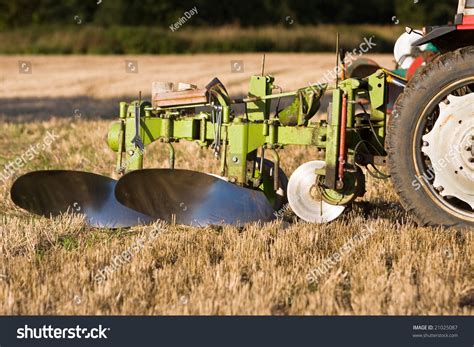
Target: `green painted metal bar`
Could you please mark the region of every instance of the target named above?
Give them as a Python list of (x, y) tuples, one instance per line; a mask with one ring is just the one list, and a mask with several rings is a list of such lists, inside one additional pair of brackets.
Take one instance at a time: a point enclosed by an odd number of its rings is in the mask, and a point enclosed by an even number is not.
[[(386, 76), (381, 70), (364, 80), (350, 79), (339, 82), (339, 88), (330, 87), (326, 88), (333, 91), (331, 111), (327, 122), (323, 121), (295, 126), (281, 124), (279, 119), (270, 117), (269, 109), (271, 100), (282, 97), (297, 95), (298, 91), (276, 94), (271, 94), (274, 80), (272, 76), (252, 76), (250, 84), (249, 96), (241, 101), (247, 103), (247, 115), (235, 116), (231, 114), (230, 103), (235, 103), (221, 89), (212, 91), (213, 99), (222, 108), (221, 143), (221, 174), (227, 176), (233, 182), (245, 185), (253, 179), (248, 172), (248, 161), (252, 161), (256, 150), (265, 146), (276, 148), (292, 145), (314, 146), (325, 150), (326, 172), (326, 187), (336, 190), (337, 184), (336, 172), (340, 132), (341, 95), (345, 92), (348, 98), (347, 113), (347, 153), (353, 153), (354, 147), (362, 137), (354, 123), (355, 105), (355, 95), (368, 94), (371, 102), (371, 120), (380, 140), (383, 141), (385, 134), (386, 104)], [(210, 146), (215, 140), (215, 128), (209, 112), (202, 112), (195, 114), (181, 115), (179, 110), (211, 105), (206, 103), (166, 108), (152, 108), (148, 102), (142, 102), (141, 109), (145, 115), (141, 120), (139, 132), (145, 146), (157, 141), (169, 143), (180, 140), (193, 141), (202, 146)], [(131, 143), (135, 133), (134, 110), (133, 103), (121, 102), (120, 107), (120, 118), (123, 123), (115, 123), (110, 127), (108, 142), (111, 149), (118, 151), (117, 166), (125, 166), (127, 171), (139, 169), (143, 167), (143, 153)], [(373, 137), (368, 139), (373, 142)]]
[(368, 91), (370, 96), (371, 105), (370, 118), (373, 126), (377, 134), (377, 137), (370, 141), (381, 153), (385, 153), (384, 145), (386, 134), (386, 119), (387, 113), (388, 91), (388, 85), (386, 81), (387, 77), (386, 73), (382, 69), (368, 77), (368, 82), (370, 87)]
[(269, 118), (270, 105), (271, 101), (262, 99), (268, 95), (272, 94), (273, 84), (274, 78), (271, 76), (261, 76), (257, 75), (251, 77), (248, 94), (249, 98), (257, 98), (256, 100), (247, 103), (247, 114), (250, 121), (262, 121)]
[(328, 117), (328, 124), (327, 137), (325, 161), (326, 161), (325, 180), (325, 184), (327, 188), (333, 189), (337, 189), (337, 168), (339, 144), (339, 138), (340, 134), (339, 130), (340, 124), (341, 106), (341, 102), (343, 91), (342, 89), (337, 89), (333, 91), (332, 109), (331, 113)]
[(240, 123), (238, 124), (232, 124), (232, 129), (229, 129), (228, 134), (228, 139), (227, 156), (228, 160), (227, 165), (227, 173), (230, 182), (234, 183), (245, 184), (247, 179), (246, 169), (247, 155), (250, 152), (248, 146), (248, 131), (249, 123)]

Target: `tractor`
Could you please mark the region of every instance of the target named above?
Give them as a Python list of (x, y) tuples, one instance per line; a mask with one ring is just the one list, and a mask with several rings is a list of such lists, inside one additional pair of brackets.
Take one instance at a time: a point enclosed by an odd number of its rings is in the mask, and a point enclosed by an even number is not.
[(434, 60), (419, 69), (410, 80), (395, 103), (394, 112), (388, 124), (387, 151), (391, 177), (405, 209), (413, 213), (421, 225), (444, 225), (470, 228), (474, 228), (474, 49), (474, 0), (460, 0), (457, 14), (452, 25), (428, 27), (423, 30), (423, 36), (414, 42), (414, 47), (431, 43), (441, 52)]

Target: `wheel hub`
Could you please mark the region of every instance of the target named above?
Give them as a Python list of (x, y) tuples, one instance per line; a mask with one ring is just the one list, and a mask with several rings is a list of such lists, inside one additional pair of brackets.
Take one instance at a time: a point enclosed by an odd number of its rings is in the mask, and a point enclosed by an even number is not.
[(447, 96), (448, 104), (440, 103), (440, 114), (431, 131), (427, 134), (423, 136), (423, 145), (422, 150), (430, 159), (434, 176), (433, 186), (439, 193), (442, 197), (454, 197), (468, 204), (474, 209), (474, 93), (461, 96)]

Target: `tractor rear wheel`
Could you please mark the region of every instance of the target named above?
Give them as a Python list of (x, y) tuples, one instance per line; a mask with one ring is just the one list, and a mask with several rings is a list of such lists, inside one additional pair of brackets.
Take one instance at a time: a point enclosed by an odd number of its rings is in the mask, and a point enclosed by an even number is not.
[(389, 121), (387, 143), (390, 171), (395, 187), (406, 210), (414, 213), (420, 225), (440, 225), (474, 229), (474, 46), (447, 53), (439, 57), (426, 67), (411, 80), (395, 104), (395, 110)]

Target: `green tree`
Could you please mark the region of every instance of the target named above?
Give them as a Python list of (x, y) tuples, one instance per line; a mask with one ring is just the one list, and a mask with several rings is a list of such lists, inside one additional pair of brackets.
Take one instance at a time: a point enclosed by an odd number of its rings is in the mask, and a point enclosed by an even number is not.
[(395, 12), (397, 17), (401, 24), (410, 25), (417, 25), (422, 26), (447, 24), (449, 21), (453, 21), (457, 8), (458, 0), (446, 0), (442, 1), (436, 0), (418, 0), (417, 2), (404, 0), (395, 0)]

